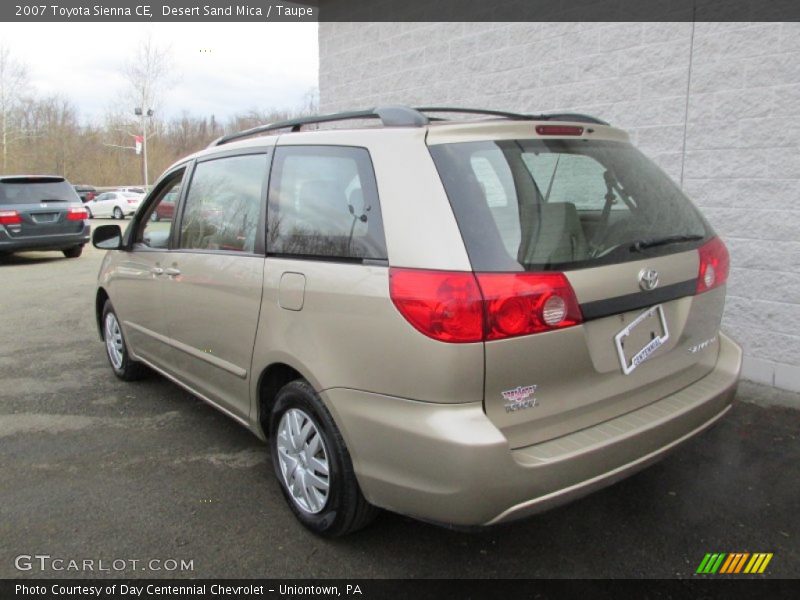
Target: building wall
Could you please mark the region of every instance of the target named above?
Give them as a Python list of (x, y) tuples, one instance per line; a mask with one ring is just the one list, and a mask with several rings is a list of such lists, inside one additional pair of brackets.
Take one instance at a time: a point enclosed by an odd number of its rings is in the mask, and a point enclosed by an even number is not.
[(724, 325), (745, 348), (745, 377), (779, 387), (800, 391), (800, 151), (800, 23), (319, 23), (321, 111), (332, 111), (391, 103), (487, 107), (526, 112), (571, 111), (591, 113), (629, 131), (635, 144), (660, 164), (698, 204), (731, 249), (732, 266)]

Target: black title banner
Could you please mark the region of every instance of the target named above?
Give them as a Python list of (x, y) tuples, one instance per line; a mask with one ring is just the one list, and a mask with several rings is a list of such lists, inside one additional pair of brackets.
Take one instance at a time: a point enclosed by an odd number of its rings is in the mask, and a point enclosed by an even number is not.
[(151, 1), (147, 0), (137, 4), (120, 0), (24, 0), (13, 0), (10, 4), (3, 3), (0, 7), (0, 17), (1, 21), (56, 22), (202, 22), (227, 21), (250, 22), (313, 22), (318, 20), (320, 7), (312, 2), (307, 3), (254, 0), (201, 0), (197, 1), (187, 0)]
[(508, 0), (502, 1), (474, 0), (239, 0), (142, 0), (139, 4), (121, 0), (13, 0), (0, 3), (0, 21), (21, 21), (176, 22), (228, 21), (235, 22), (287, 22), (340, 21), (363, 22), (423, 21), (427, 22), (454, 21), (540, 21), (723, 21), (761, 22), (768, 21), (800, 21), (800, 2), (796, 0)]
[(611, 599), (627, 598), (650, 599), (679, 599), (694, 598), (734, 600), (738, 598), (769, 598), (773, 600), (797, 598), (800, 593), (800, 584), (795, 580), (708, 578), (699, 575), (696, 579), (676, 580), (437, 580), (262, 580), (256, 579), (234, 580), (158, 580), (146, 579), (0, 580), (0, 599), (70, 600), (91, 599), (109, 600), (136, 599), (150, 600), (171, 599), (215, 600), (230, 599), (242, 600), (290, 598), (392, 600), (407, 598), (422, 600), (450, 598), (462, 600), (485, 598), (504, 600), (526, 599), (543, 600), (552, 598)]

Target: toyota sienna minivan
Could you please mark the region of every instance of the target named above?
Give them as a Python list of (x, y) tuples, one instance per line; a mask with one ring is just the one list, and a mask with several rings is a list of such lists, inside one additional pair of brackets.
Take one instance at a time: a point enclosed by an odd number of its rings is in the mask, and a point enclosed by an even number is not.
[[(116, 224), (96, 228), (93, 242), (108, 251), (100, 269), (96, 299), (97, 321), (113, 372), (124, 381), (138, 378), (147, 366), (230, 416), (269, 443), (274, 471), (291, 510), (305, 526), (322, 535), (342, 535), (367, 525), (380, 508), (451, 526), (491, 525), (524, 517), (583, 495), (636, 472), (715, 423), (730, 409), (740, 368), (741, 349), (720, 330), (730, 260), (725, 245), (677, 185), (630, 143), (627, 134), (587, 115), (522, 115), (491, 110), (389, 107), (280, 122), (227, 136), (167, 169), (123, 233)], [(348, 128), (302, 130), (306, 125), (356, 119)], [(173, 212), (159, 211), (160, 204), (178, 196)]]

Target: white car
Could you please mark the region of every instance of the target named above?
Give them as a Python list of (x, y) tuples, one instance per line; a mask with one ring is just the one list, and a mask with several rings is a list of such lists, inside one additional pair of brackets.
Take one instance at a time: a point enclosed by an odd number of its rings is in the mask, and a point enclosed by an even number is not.
[(91, 201), (84, 204), (84, 206), (89, 213), (90, 218), (107, 217), (118, 219), (124, 219), (126, 215), (133, 215), (146, 195), (130, 192), (122, 192), (116, 191), (102, 193)]

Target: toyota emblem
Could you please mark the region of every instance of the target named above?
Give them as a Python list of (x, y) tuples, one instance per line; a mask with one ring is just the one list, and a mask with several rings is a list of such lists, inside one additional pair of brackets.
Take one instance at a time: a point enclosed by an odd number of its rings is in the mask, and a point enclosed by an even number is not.
[(641, 270), (638, 277), (640, 288), (645, 291), (649, 291), (655, 289), (659, 283), (659, 275), (657, 271), (653, 269), (646, 268)]

